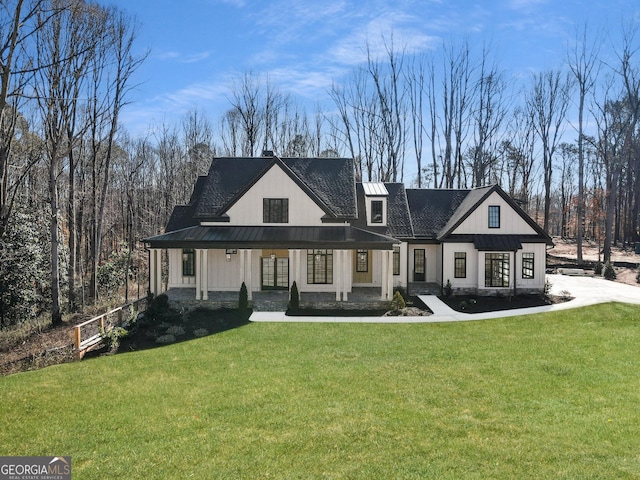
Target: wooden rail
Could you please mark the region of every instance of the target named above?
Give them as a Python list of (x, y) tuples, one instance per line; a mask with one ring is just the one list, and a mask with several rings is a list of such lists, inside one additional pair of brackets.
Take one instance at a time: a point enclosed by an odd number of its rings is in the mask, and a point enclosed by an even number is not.
[(76, 354), (76, 358), (81, 359), (88, 350), (101, 342), (103, 333), (107, 332), (113, 328), (124, 324), (130, 320), (134, 319), (138, 314), (146, 309), (147, 298), (144, 297), (119, 307), (79, 324), (74, 327), (74, 341)]

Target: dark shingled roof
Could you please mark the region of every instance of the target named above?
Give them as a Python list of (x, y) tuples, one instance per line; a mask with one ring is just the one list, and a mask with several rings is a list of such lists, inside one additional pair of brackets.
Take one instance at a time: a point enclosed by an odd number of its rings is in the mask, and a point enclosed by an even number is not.
[(244, 158), (232, 158), (227, 157), (213, 159), (205, 184), (196, 207), (195, 216), (200, 219), (218, 218), (271, 167), (279, 163), (285, 172), (323, 208), (330, 216), (351, 218), (356, 215), (353, 161), (349, 159), (301, 158), (286, 158), (280, 159), (276, 157)]
[(470, 190), (443, 190), (421, 189), (407, 189), (406, 192), (413, 229), (414, 234), (416, 238), (435, 239), (448, 222), (465, 199)]
[(316, 194), (337, 217), (347, 217), (352, 218), (356, 216), (356, 202), (354, 168), (352, 160), (343, 158), (283, 158), (282, 160), (312, 192)]
[(413, 231), (410, 214), (404, 187), (403, 183), (386, 183), (384, 184), (389, 194), (387, 198), (387, 206), (388, 210), (387, 219), (387, 226), (367, 226), (366, 210), (364, 189), (362, 183), (356, 183), (356, 189), (358, 204), (358, 219), (351, 224), (356, 226), (396, 238), (413, 238)]

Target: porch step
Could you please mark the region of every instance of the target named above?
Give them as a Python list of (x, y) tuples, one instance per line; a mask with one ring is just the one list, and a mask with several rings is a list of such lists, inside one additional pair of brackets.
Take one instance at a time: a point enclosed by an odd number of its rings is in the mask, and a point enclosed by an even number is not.
[(437, 283), (425, 282), (411, 282), (409, 285), (409, 291), (410, 295), (414, 296), (421, 295), (436, 295), (436, 296), (441, 294), (441, 287)]

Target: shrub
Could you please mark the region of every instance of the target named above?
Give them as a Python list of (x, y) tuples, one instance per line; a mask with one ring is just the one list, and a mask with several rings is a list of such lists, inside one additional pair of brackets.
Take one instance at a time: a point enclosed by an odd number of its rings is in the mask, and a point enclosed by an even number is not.
[(405, 308), (406, 304), (406, 303), (402, 295), (399, 291), (396, 291), (392, 299), (391, 303), (392, 309), (396, 312)]
[(443, 288), (443, 293), (445, 297), (449, 297), (452, 295), (453, 291), (452, 285), (449, 279), (448, 279), (444, 287)]
[(637, 272), (636, 279), (637, 283), (640, 283), (640, 267), (639, 265)]
[(615, 280), (617, 276), (617, 275), (613, 266), (610, 262), (607, 262), (604, 267), (603, 273), (603, 277), (608, 280)]
[(552, 284), (548, 278), (545, 280), (544, 291), (544, 298), (549, 298), (551, 289), (552, 288)]
[(169, 308), (169, 303), (168, 296), (164, 293), (157, 296), (151, 298), (148, 304), (146, 315), (153, 321), (162, 320), (168, 317), (170, 309)]
[(238, 306), (239, 310), (244, 311), (248, 310), (248, 293), (247, 288), (245, 283), (243, 282), (240, 289), (239, 296), (239, 301)]
[(176, 336), (184, 335), (185, 331), (183, 327), (173, 325), (175, 326), (171, 326), (166, 330), (166, 334), (168, 334)]
[(594, 274), (597, 275), (602, 275), (603, 270), (603, 266), (602, 262), (598, 261), (597, 261), (594, 266)]
[(165, 334), (155, 339), (156, 343), (165, 345), (168, 344), (174, 343), (176, 340), (175, 336), (171, 334)]
[(120, 343), (120, 339), (128, 335), (128, 331), (124, 328), (120, 327), (114, 327), (106, 331), (102, 330), (100, 334), (102, 338), (102, 341), (107, 349), (111, 352), (116, 351), (118, 348)]
[(296, 282), (294, 281), (291, 288), (289, 308), (292, 310), (298, 310), (299, 308), (299, 293)]
[(195, 330), (194, 330), (193, 334), (197, 337), (203, 337), (208, 335), (209, 333), (207, 329), (203, 328), (199, 328)]

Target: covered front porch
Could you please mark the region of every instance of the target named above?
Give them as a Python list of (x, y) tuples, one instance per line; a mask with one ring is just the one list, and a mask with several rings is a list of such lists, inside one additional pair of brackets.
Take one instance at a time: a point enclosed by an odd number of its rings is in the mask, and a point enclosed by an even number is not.
[[(347, 300), (336, 300), (335, 294), (328, 292), (308, 292), (300, 294), (300, 309), (337, 310), (381, 310), (388, 309), (390, 301), (380, 299), (380, 289), (371, 287), (353, 287)], [(209, 291), (206, 300), (195, 300), (195, 288), (170, 288), (166, 293), (173, 308), (190, 310), (199, 307), (213, 309), (238, 307), (239, 292), (223, 291)], [(289, 303), (289, 292), (284, 290), (270, 290), (266, 291), (255, 291), (249, 307), (256, 311), (286, 311)]]
[[(351, 299), (355, 287), (369, 287), (366, 301), (388, 302), (393, 297), (394, 245), (399, 242), (391, 238), (344, 224), (339, 226), (307, 227), (199, 226), (147, 239), (150, 264), (150, 292), (156, 296), (168, 289), (176, 301), (195, 303), (213, 301), (223, 306), (230, 306), (230, 302), (236, 302), (241, 285), (246, 284), (249, 301), (270, 309), (269, 302), (288, 304), (290, 290), (295, 281), (302, 302), (341, 303), (358, 304), (358, 297)], [(168, 266), (168, 280), (163, 280), (162, 273), (163, 252), (167, 252)], [(369, 272), (365, 282), (359, 274), (362, 270)]]

